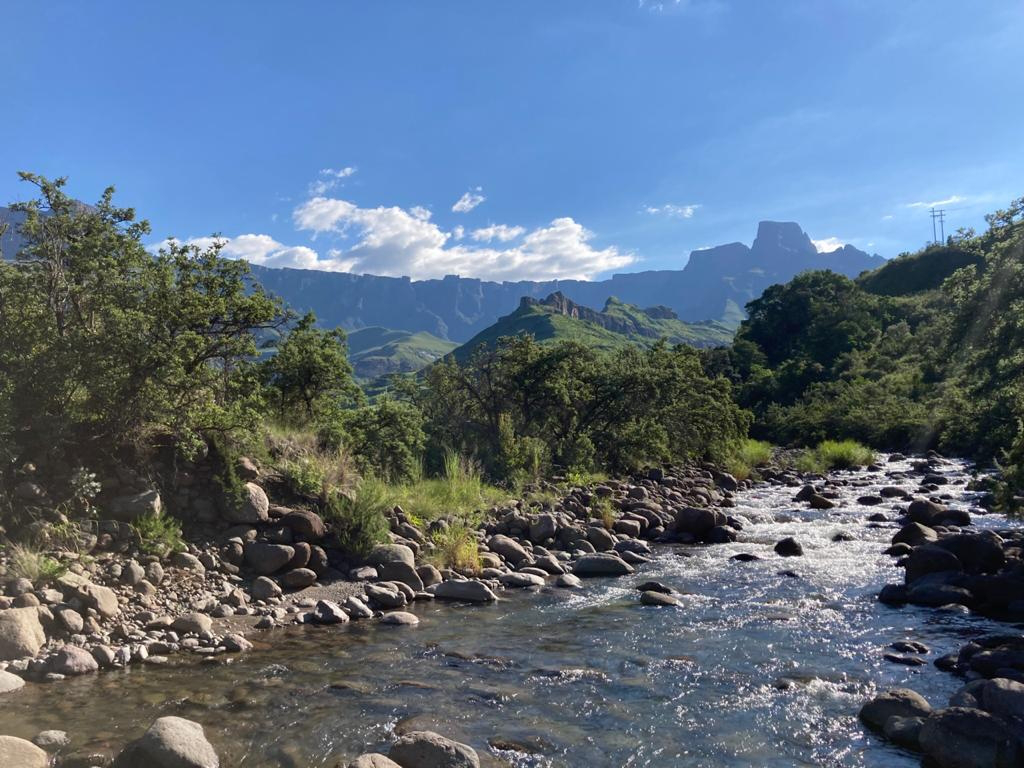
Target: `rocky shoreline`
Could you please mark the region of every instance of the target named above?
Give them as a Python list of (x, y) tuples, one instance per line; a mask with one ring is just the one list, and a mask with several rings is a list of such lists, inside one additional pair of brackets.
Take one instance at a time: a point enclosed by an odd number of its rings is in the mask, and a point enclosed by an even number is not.
[[(141, 557), (131, 549), (104, 553), (67, 571), (53, 587), (7, 582), (0, 612), (0, 647), (9, 657), (0, 676), (0, 693), (30, 681), (51, 680), (111, 667), (166, 663), (171, 654), (193, 654), (206, 663), (250, 648), (254, 633), (273, 642), (271, 628), (288, 624), (328, 624), (373, 620), (403, 626), (420, 620), (407, 608), (420, 600), (450, 600), (468, 603), (493, 603), (505, 590), (549, 587), (574, 590), (589, 576), (625, 576), (637, 572), (657, 544), (725, 543), (735, 540), (744, 520), (728, 514), (744, 484), (710, 466), (654, 469), (626, 480), (573, 489), (553, 501), (512, 503), (490, 510), (479, 532), (482, 569), (472, 573), (440, 569), (426, 562), (431, 540), (398, 508), (390, 515), (391, 540), (358, 563), (343, 563), (327, 544), (327, 529), (313, 512), (266, 505), (266, 520), (231, 525), (218, 539), (192, 543), (190, 551), (167, 558)], [(908, 526), (917, 525), (919, 502), (943, 506), (941, 475), (941, 461), (934, 457), (914, 468), (920, 476), (919, 498), (913, 500), (906, 491), (888, 496), (894, 506), (869, 525), (891, 525), (895, 514), (906, 513)], [(828, 510), (845, 481), (840, 477), (804, 478), (789, 470), (766, 470), (768, 483), (794, 488), (794, 499), (814, 510)], [(961, 510), (949, 510), (952, 516), (931, 519), (937, 540), (961, 541), (971, 516)], [(647, 606), (678, 606), (680, 601), (665, 584), (637, 583), (638, 601)], [(420, 765), (381, 755), (365, 755), (352, 765)], [(475, 765), (468, 755), (449, 745), (436, 748), (458, 761), (436, 765)], [(777, 555), (800, 556), (800, 542), (787, 537), (776, 544)], [(1006, 545), (999, 575), (1020, 560), (1016, 546)], [(174, 724), (156, 729), (160, 733), (195, 735), (195, 728)], [(49, 752), (60, 752), (58, 735), (36, 738)], [(447, 745), (445, 737), (430, 733), (425, 742)], [(867, 507), (883, 503), (872, 496), (858, 500)], [(611, 507), (613, 520), (600, 511)]]

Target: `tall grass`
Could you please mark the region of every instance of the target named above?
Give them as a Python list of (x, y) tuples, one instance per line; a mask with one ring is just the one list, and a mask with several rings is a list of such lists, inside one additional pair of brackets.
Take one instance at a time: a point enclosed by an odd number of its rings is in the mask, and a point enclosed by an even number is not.
[(353, 490), (344, 493), (339, 489), (333, 490), (323, 508), (324, 519), (329, 522), (342, 550), (365, 557), (375, 545), (385, 541), (389, 529), (386, 514), (392, 506), (388, 486), (372, 477), (362, 479)]
[(25, 578), (33, 582), (37, 586), (43, 583), (54, 581), (66, 572), (66, 567), (53, 558), (26, 544), (15, 544), (10, 547), (8, 554), (9, 563), (8, 576), (12, 578)]
[(476, 573), (481, 570), (479, 547), (474, 528), (464, 524), (455, 524), (450, 526), (445, 530), (436, 533), (430, 538), (435, 548), (428, 557), (428, 561), (440, 568), (450, 568), (461, 572)]
[(771, 444), (766, 442), (747, 438), (742, 441), (731, 450), (725, 457), (722, 462), (727, 471), (739, 480), (747, 480), (757, 468), (768, 465), (772, 459), (773, 449)]
[(443, 476), (434, 478), (423, 477), (422, 472), (410, 481), (388, 486), (395, 501), (417, 525), (427, 523), (442, 517), (450, 517), (464, 524), (474, 526), (480, 522), (482, 510), (498, 503), (506, 498), (506, 493), (485, 483), (477, 465), (451, 451), (445, 455)]
[(819, 474), (833, 470), (854, 468), (869, 465), (875, 461), (876, 455), (873, 450), (853, 440), (845, 440), (839, 441), (827, 440), (820, 443), (816, 448), (805, 451), (796, 461), (796, 468), (802, 472)]

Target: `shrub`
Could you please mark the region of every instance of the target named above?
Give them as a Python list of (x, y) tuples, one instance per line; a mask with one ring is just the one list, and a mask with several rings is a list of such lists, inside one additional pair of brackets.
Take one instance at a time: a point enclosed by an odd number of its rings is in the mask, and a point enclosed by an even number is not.
[(767, 442), (748, 438), (738, 443), (723, 459), (723, 463), (727, 471), (741, 481), (749, 478), (757, 468), (768, 465), (772, 461), (773, 446)]
[(345, 552), (359, 556), (366, 556), (374, 546), (384, 541), (389, 530), (385, 512), (391, 507), (387, 486), (371, 477), (363, 479), (353, 492), (345, 493), (338, 489), (332, 490), (323, 508), (326, 520), (330, 523), (339, 546)]
[(812, 473), (823, 473), (831, 470), (855, 468), (873, 463), (876, 457), (873, 450), (853, 440), (834, 441), (826, 439), (815, 448), (807, 451), (797, 460), (796, 466), (800, 471)]
[(594, 517), (598, 518), (606, 529), (611, 530), (616, 519), (611, 501), (608, 497), (599, 497), (594, 500), (592, 504), (592, 512)]
[(478, 572), (480, 568), (479, 548), (474, 528), (464, 524), (456, 524), (449, 527), (445, 530), (434, 534), (431, 539), (436, 549), (429, 558), (433, 564), (441, 568), (449, 568), (464, 572)]
[(414, 522), (421, 524), (443, 517), (450, 517), (467, 524), (479, 523), (481, 509), (492, 506), (507, 497), (506, 492), (484, 483), (478, 465), (454, 452), (447, 452), (444, 458), (444, 473), (442, 477), (424, 478), (421, 471), (410, 482), (392, 487), (395, 500)]
[(182, 534), (182, 530), (179, 521), (170, 515), (159, 513), (151, 513), (140, 517), (135, 521), (134, 526), (140, 538), (140, 550), (144, 553), (163, 557), (173, 552), (179, 552), (185, 550), (186, 546)]
[(66, 567), (58, 561), (25, 544), (16, 544), (11, 546), (9, 553), (9, 576), (13, 578), (25, 578), (37, 585), (55, 580), (65, 573)]

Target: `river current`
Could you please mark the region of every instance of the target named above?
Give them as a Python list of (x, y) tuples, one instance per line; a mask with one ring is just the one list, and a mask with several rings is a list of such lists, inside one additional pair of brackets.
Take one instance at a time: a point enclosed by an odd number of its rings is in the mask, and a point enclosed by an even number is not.
[[(166, 666), (143, 666), (47, 684), (32, 684), (0, 701), (0, 732), (27, 738), (51, 727), (67, 731), (76, 750), (112, 753), (162, 715), (177, 715), (201, 722), (225, 765), (249, 768), (336, 766), (365, 751), (385, 751), (396, 733), (427, 728), (476, 747), (484, 765), (617, 767), (621, 766), (782, 767), (801, 766), (917, 767), (919, 759), (865, 733), (855, 717), (860, 705), (880, 689), (906, 684), (941, 706), (961, 682), (930, 664), (911, 668), (882, 659), (892, 641), (915, 640), (930, 646), (929, 662), (979, 634), (1008, 628), (983, 618), (926, 608), (891, 608), (875, 601), (880, 586), (903, 578), (893, 559), (882, 554), (897, 524), (868, 528), (867, 516), (880, 510), (894, 520), (892, 505), (860, 506), (855, 499), (890, 484), (916, 489), (920, 476), (894, 479), (883, 473), (855, 472), (836, 476), (847, 482), (837, 508), (819, 513), (792, 501), (797, 489), (762, 485), (737, 493), (735, 514), (750, 520), (735, 544), (657, 548), (656, 559), (630, 578), (587, 580), (583, 590), (504, 591), (495, 606), (415, 604), (421, 623), (412, 629), (358, 621), (338, 627), (291, 627), (257, 639), (256, 649), (227, 663), (199, 664), (183, 657)], [(635, 583), (656, 578), (682, 593), (683, 608), (641, 607)], [(964, 489), (969, 467), (953, 461), (945, 464), (951, 506), (971, 508), (977, 499)], [(803, 557), (780, 558), (771, 547), (787, 535), (803, 544)], [(976, 527), (1003, 528), (1007, 520), (990, 515), (974, 517)], [(909, 461), (885, 464), (886, 472), (909, 470)], [(742, 563), (729, 558), (744, 551), (762, 559)], [(852, 533), (853, 541), (832, 541), (838, 532)]]

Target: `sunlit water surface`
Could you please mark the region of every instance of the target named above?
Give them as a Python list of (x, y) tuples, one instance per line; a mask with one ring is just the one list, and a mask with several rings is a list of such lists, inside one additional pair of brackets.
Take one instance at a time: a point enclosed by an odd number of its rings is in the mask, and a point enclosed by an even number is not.
[[(75, 747), (111, 752), (140, 733), (158, 716), (172, 714), (202, 722), (226, 766), (332, 766), (361, 752), (386, 748), (396, 731), (427, 728), (473, 745), (490, 764), (524, 766), (886, 766), (917, 766), (918, 759), (864, 733), (856, 720), (857, 709), (876, 689), (905, 684), (941, 705), (958, 686), (957, 679), (930, 666), (912, 668), (883, 661), (882, 654), (894, 640), (914, 639), (930, 646), (929, 660), (956, 649), (968, 638), (1000, 627), (984, 619), (921, 608), (893, 609), (874, 599), (881, 584), (902, 578), (892, 559), (881, 554), (894, 530), (867, 528), (867, 515), (892, 508), (858, 506), (854, 499), (888, 484), (916, 488), (916, 482), (860, 473), (842, 476), (851, 482), (838, 509), (817, 513), (791, 501), (796, 489), (762, 486), (739, 494), (736, 513), (750, 520), (737, 543), (707, 547), (664, 547), (636, 577), (590, 581), (583, 591), (506, 592), (495, 606), (416, 605), (422, 624), (412, 629), (363, 623), (331, 628), (296, 627), (277, 631), (253, 651), (226, 664), (140, 667), (27, 688), (0, 700), (0, 732), (27, 737), (49, 727), (68, 731)], [(640, 607), (634, 585), (642, 579), (658, 579), (683, 592), (683, 609)], [(968, 508), (975, 498), (964, 490), (966, 466), (951, 463), (953, 505)], [(775, 541), (793, 535), (804, 546), (804, 557), (783, 559), (772, 552)], [(977, 527), (1005, 527), (1002, 517), (976, 517)], [(729, 561), (736, 552), (757, 553), (763, 560), (745, 563)], [(832, 542), (840, 530), (855, 535), (854, 542)], [(786, 677), (795, 682), (782, 689), (775, 684)], [(799, 579), (778, 574), (792, 568)], [(886, 466), (905, 471), (909, 462)]]

